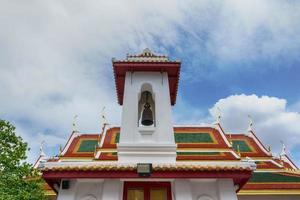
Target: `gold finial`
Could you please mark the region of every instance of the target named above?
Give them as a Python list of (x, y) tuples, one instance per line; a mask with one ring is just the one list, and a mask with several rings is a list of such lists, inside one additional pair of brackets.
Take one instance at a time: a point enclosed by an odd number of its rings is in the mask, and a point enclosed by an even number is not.
[(105, 108), (107, 107), (104, 106), (101, 111), (101, 120), (102, 126), (106, 124), (107, 124), (107, 120), (105, 116)]
[(229, 133), (229, 142), (231, 145), (232, 147), (233, 144), (232, 139), (232, 135), (233, 134)]
[(221, 121), (221, 110), (218, 106), (217, 108), (218, 111), (217, 116), (217, 121), (220, 125)]
[(253, 131), (253, 120), (251, 116), (252, 115), (248, 115), (249, 123), (247, 131), (249, 132)]
[(105, 116), (105, 112), (104, 112), (106, 107), (104, 106), (101, 111), (100, 122), (101, 120), (101, 129), (102, 129), (99, 134), (98, 139), (98, 146), (100, 147), (101, 140), (101, 136), (104, 132), (106, 124), (107, 126), (107, 121)]
[(212, 124), (216, 125), (221, 123), (221, 110), (218, 106), (215, 111), (216, 111), (215, 116), (216, 120), (215, 118), (216, 121)]
[(286, 152), (286, 147), (283, 141), (280, 141), (282, 145), (281, 153), (280, 154), (280, 158), (288, 154)]
[(271, 146), (269, 144), (268, 148), (268, 152), (271, 152)]
[(76, 115), (73, 117), (72, 130), (74, 132), (78, 132), (77, 127), (77, 121), (78, 115)]

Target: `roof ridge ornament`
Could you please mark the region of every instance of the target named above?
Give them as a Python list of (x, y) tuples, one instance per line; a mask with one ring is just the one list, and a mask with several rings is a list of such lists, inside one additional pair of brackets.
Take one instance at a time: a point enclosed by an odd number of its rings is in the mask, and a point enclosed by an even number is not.
[[(147, 62), (151, 61), (160, 62), (168, 62), (170, 61), (168, 57), (169, 56), (164, 55), (160, 55), (156, 54), (149, 49), (150, 48), (146, 48), (141, 52), (143, 53), (137, 54), (131, 54), (133, 55), (127, 54), (126, 58), (128, 58), (125, 60), (132, 62)], [(113, 61), (115, 61), (114, 59)]]
[(78, 115), (74, 115), (73, 119), (72, 128), (73, 133), (74, 132), (78, 132), (77, 125), (77, 121)]
[(106, 107), (104, 105), (101, 111), (101, 122), (102, 126), (107, 124), (107, 120), (105, 115), (105, 111), (104, 113)]
[(248, 125), (247, 132), (253, 132), (253, 120), (251, 116), (251, 115), (248, 114), (249, 123), (248, 121), (249, 124)]
[(217, 112), (215, 118), (216, 118), (214, 124), (213, 122), (214, 125), (221, 124), (221, 119), (222, 115), (221, 110), (219, 107), (216, 107)]
[(44, 152), (44, 148), (43, 147), (45, 143), (45, 141), (43, 140), (40, 145), (40, 157), (46, 157), (46, 154)]
[(101, 125), (100, 126), (101, 130), (99, 134), (98, 141), (98, 145), (97, 143), (98, 147), (102, 146), (100, 145), (101, 141), (101, 134), (102, 136), (104, 132), (107, 125), (108, 125), (107, 120), (105, 116), (105, 112), (104, 111), (106, 107), (104, 106), (101, 111), (100, 121)]
[(281, 141), (282, 147), (280, 154), (280, 159), (284, 156), (288, 155), (287, 154), (286, 151), (286, 147), (283, 141), (281, 139), (280, 143)]

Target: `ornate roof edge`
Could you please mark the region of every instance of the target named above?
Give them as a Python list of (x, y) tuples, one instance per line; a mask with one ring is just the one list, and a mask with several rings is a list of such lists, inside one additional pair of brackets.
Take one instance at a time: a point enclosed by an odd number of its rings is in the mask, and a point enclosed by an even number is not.
[(160, 55), (156, 54), (153, 52), (148, 48), (145, 49), (141, 52), (143, 53), (135, 54), (131, 54), (133, 55), (127, 54), (126, 59), (121, 60), (115, 59), (117, 58), (112, 58), (112, 62), (114, 63), (115, 62), (181, 62), (178, 60), (174, 61), (170, 60), (168, 56), (164, 55)]
[[(220, 162), (216, 163), (212, 161), (208, 161), (199, 163), (195, 162), (187, 162), (165, 163), (167, 164), (159, 163), (153, 163), (153, 171), (163, 171), (167, 170), (174, 171), (189, 170), (193, 171), (197, 170), (201, 171), (210, 170), (208, 171), (219, 170), (232, 171), (236, 170), (241, 171), (252, 171), (256, 169), (256, 166), (254, 162), (250, 161), (243, 160), (243, 161), (224, 162)], [(55, 162), (49, 163), (49, 162), (44, 164), (42, 171), (81, 171), (81, 170), (85, 171), (89, 170), (96, 171), (118, 171), (135, 170), (138, 164), (132, 163), (105, 162), (94, 163), (96, 162)]]

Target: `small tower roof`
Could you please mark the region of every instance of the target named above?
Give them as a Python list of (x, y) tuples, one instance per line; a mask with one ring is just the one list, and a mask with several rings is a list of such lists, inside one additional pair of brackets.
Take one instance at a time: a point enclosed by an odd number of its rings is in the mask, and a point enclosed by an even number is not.
[(127, 55), (126, 59), (122, 60), (118, 60), (114, 58), (112, 60), (113, 64), (113, 68), (115, 79), (117, 94), (118, 102), (121, 106), (123, 103), (123, 98), (124, 92), (125, 78), (126, 72), (167, 72), (169, 81), (170, 98), (172, 106), (176, 103), (176, 99), (180, 72), (181, 62), (179, 61), (174, 61), (170, 60), (167, 56), (163, 55), (157, 55), (147, 48), (142, 51), (142, 53), (134, 55)]

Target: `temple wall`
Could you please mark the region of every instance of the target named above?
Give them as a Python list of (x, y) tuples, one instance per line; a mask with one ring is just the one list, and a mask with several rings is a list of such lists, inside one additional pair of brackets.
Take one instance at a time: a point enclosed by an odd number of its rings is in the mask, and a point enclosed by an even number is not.
[(57, 199), (58, 200), (103, 200), (101, 199), (110, 200), (117, 200), (122, 199), (122, 184), (123, 183), (118, 180), (88, 179), (80, 179), (76, 180), (71, 180), (70, 183), (70, 188), (68, 189), (60, 189)]
[(284, 195), (286, 196), (278, 195), (274, 196), (264, 195), (253, 195), (249, 196), (240, 196), (239, 195), (238, 200), (298, 200), (300, 199), (300, 195)]
[[(235, 192), (235, 188), (232, 180), (228, 179), (176, 179), (172, 181), (171, 188), (173, 200), (296, 200), (300, 199), (300, 196), (241, 196), (237, 197)], [(123, 182), (119, 180), (115, 179), (106, 180), (102, 179), (79, 179), (77, 180), (70, 180), (70, 188), (63, 190), (60, 187), (60, 191), (57, 200), (103, 200), (101, 199), (110, 200), (119, 200), (123, 199)]]
[(237, 198), (232, 180), (226, 179), (218, 179), (220, 180), (212, 179), (193, 180), (185, 179), (178, 179), (174, 181), (174, 182), (172, 190), (176, 200), (237, 200)]

